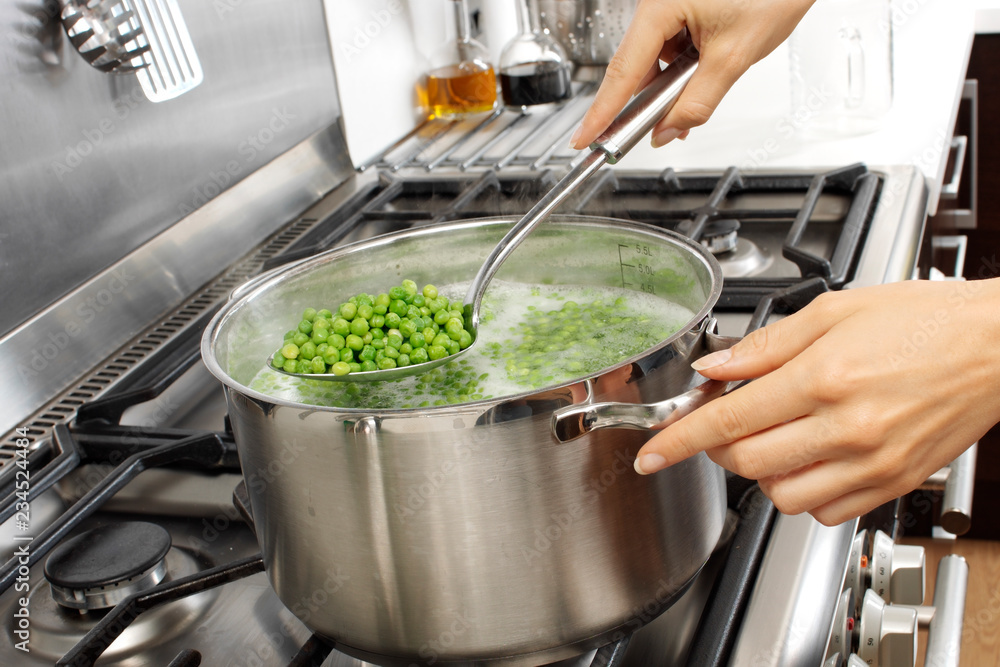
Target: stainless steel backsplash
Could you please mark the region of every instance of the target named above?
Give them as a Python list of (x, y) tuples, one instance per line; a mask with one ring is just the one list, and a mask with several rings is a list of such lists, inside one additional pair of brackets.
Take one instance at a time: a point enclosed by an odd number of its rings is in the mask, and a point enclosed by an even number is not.
[(322, 0), (178, 0), (204, 71), (204, 81), (196, 88), (172, 100), (154, 104), (146, 99), (135, 75), (109, 75), (92, 68), (74, 49), (58, 21), (59, 3), (49, 0), (0, 3), (0, 305), (0, 363), (9, 369), (0, 379), (0, 434), (12, 428), (165, 313), (173, 309), (354, 172), (346, 146)]
[(58, 21), (59, 3), (40, 0), (0, 3), (0, 126), (4, 127), (0, 151), (0, 304), (0, 337), (283, 152), (338, 120), (339, 108), (321, 0), (179, 0), (204, 72), (203, 84), (178, 98), (157, 104), (147, 101), (134, 75), (108, 75), (89, 66), (69, 42)]

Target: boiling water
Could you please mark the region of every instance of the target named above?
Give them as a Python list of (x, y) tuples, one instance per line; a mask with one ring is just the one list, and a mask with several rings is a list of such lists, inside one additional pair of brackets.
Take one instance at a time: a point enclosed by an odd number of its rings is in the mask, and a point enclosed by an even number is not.
[[(694, 313), (685, 307), (644, 293), (610, 287), (568, 286), (533, 286), (494, 280), (484, 299), (478, 342), (457, 360), (421, 375), (388, 382), (346, 383), (297, 378), (275, 371), (265, 364), (250, 384), (250, 388), (276, 398), (318, 406), (373, 409), (408, 409), (502, 397), (534, 391), (592, 375), (639, 354), (670, 336), (693, 319)], [(439, 294), (451, 296), (465, 294), (465, 285), (439, 287)]]

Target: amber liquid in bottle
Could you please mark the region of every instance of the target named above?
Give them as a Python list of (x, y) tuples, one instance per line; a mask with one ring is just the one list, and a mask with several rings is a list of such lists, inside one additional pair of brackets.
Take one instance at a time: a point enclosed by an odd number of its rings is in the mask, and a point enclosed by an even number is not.
[(425, 106), (432, 117), (452, 117), (478, 113), (491, 110), (496, 102), (496, 77), (492, 67), (483, 68), (473, 63), (463, 63), (435, 69), (428, 73), (425, 92), (426, 100)]

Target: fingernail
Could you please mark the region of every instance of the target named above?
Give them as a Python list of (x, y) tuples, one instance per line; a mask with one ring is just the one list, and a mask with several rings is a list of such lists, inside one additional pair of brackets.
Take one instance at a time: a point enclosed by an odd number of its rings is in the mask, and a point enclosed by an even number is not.
[(687, 139), (690, 133), (690, 130), (684, 130), (678, 137), (679, 140), (684, 141)]
[(704, 356), (692, 362), (691, 366), (694, 370), (699, 371), (715, 367), (724, 364), (731, 358), (732, 354), (731, 349), (724, 349)]
[(682, 132), (679, 128), (667, 128), (654, 134), (652, 138), (652, 144), (653, 148), (658, 148), (663, 146), (678, 138)]
[(583, 128), (581, 123), (575, 130), (571, 136), (569, 142), (569, 147), (572, 149), (576, 149), (576, 143), (582, 134)]
[(655, 453), (649, 453), (636, 458), (634, 464), (635, 471), (639, 474), (644, 475), (654, 473), (666, 467), (666, 461), (664, 457)]

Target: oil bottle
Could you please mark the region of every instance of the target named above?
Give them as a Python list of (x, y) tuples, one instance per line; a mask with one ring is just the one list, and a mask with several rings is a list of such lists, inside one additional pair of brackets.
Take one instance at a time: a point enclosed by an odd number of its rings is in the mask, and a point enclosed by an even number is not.
[(488, 52), (482, 44), (470, 37), (470, 20), (465, 0), (449, 0), (457, 35), (456, 39), (432, 56), (432, 64), (421, 91), (423, 103), (430, 117), (447, 118), (459, 118), (491, 110), (497, 105), (497, 85), (495, 71), (489, 60)]

